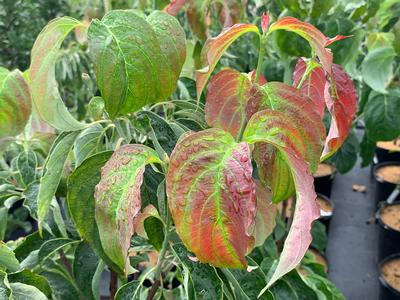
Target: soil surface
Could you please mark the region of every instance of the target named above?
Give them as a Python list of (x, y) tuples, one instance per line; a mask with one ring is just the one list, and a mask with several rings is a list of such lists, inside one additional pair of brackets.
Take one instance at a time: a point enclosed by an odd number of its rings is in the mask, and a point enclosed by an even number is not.
[(335, 171), (335, 167), (331, 165), (323, 163), (322, 163), (318, 165), (318, 169), (317, 170), (313, 175), (315, 177), (322, 177), (330, 175), (334, 173)]
[(400, 204), (397, 204), (393, 205), (387, 206), (382, 209), (380, 213), (380, 217), (383, 223), (394, 230), (399, 231), (400, 231)]
[(382, 276), (387, 283), (394, 289), (400, 292), (400, 258), (398, 257), (393, 259), (392, 259), (383, 264), (380, 271)]
[(386, 182), (392, 183), (395, 184), (400, 184), (400, 165), (388, 165), (386, 166), (385, 166), (378, 168), (375, 175)]
[(398, 139), (394, 141), (382, 141), (377, 143), (377, 147), (390, 151), (400, 151), (400, 139)]
[(325, 199), (321, 197), (317, 197), (316, 199), (317, 203), (320, 208), (321, 212), (321, 216), (328, 216), (332, 215), (333, 209), (331, 203)]

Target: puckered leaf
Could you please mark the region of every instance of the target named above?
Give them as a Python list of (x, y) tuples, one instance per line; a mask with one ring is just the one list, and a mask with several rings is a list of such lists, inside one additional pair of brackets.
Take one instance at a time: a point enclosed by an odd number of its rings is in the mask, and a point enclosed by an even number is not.
[(246, 109), (247, 103), (251, 97), (251, 92), (252, 84), (250, 79), (247, 75), (231, 69), (225, 69), (214, 76), (210, 81), (206, 97), (205, 112), (205, 119), (210, 126), (220, 128), (232, 134), (236, 138), (240, 133), (240, 129), (246, 120)]
[(355, 115), (357, 102), (355, 89), (352, 81), (342, 68), (338, 65), (334, 64), (332, 67), (332, 76), (330, 82), (326, 85), (325, 96), (327, 107), (332, 116), (332, 119), (329, 132), (327, 137), (322, 155), (322, 160), (326, 159), (338, 150), (345, 140), (351, 128), (353, 119)]
[(252, 24), (236, 24), (221, 33), (217, 36), (212, 38), (207, 39), (201, 53), (201, 57), (202, 65), (203, 69), (196, 71), (196, 86), (197, 98), (200, 99), (201, 94), (210, 76), (219, 60), (227, 48), (238, 38), (244, 34), (249, 32), (253, 32), (259, 35), (259, 31), (256, 25)]
[(219, 129), (209, 129), (203, 131), (186, 135), (177, 145), (170, 158), (170, 165), (167, 176), (167, 192), (170, 210), (176, 226), (177, 232), (188, 249), (195, 253), (201, 262), (208, 263), (221, 267), (245, 268), (247, 264), (245, 257), (247, 250), (252, 247), (251, 229), (254, 221), (256, 205), (255, 192), (255, 186), (252, 176), (252, 168), (250, 154), (250, 148), (245, 142), (237, 143), (230, 134)]
[(127, 273), (129, 272), (129, 267), (128, 250), (130, 246), (130, 241), (134, 231), (133, 220), (140, 210), (141, 206), (140, 189), (143, 179), (143, 175), (146, 165), (150, 163), (161, 163), (156, 152), (152, 149), (146, 146), (137, 144), (133, 144), (123, 146), (115, 152), (102, 169), (101, 174), (101, 179), (95, 190), (96, 206), (96, 220), (100, 234), (100, 238), (103, 249), (113, 262)]
[(58, 85), (55, 76), (55, 68), (58, 56), (58, 50), (66, 37), (73, 29), (86, 25), (70, 17), (62, 17), (54, 20), (47, 24), (47, 25), (38, 36), (32, 49), (31, 62), (29, 71), (31, 96), (36, 109), (42, 119), (57, 129), (64, 131), (72, 131), (82, 129), (86, 126), (77, 121), (68, 111), (62, 100), (58, 89)]
[[(317, 111), (322, 118), (324, 114), (325, 104), (325, 100), (324, 93), (325, 89), (326, 79), (325, 73), (323, 69), (317, 65), (311, 67), (310, 73), (305, 75), (306, 79), (301, 83), (302, 77), (303, 77), (307, 69), (307, 64), (312, 64), (312, 62), (306, 62), (304, 58), (300, 58), (297, 63), (293, 75), (293, 86), (299, 88), (302, 93), (310, 98), (314, 103)], [(302, 86), (299, 86), (300, 82)]]
[(4, 68), (0, 67), (0, 138), (8, 136), (16, 136), (23, 130), (29, 118), (32, 109), (31, 104), (31, 100), (29, 92), (29, 88), (23, 77), (23, 75), (18, 69), (11, 72)]
[(269, 27), (269, 33), (274, 31), (283, 29), (289, 31), (296, 33), (308, 41), (318, 57), (323, 67), (327, 73), (331, 74), (332, 60), (332, 54), (329, 49), (325, 48), (328, 39), (324, 34), (312, 25), (306, 22), (303, 22), (293, 17), (288, 16), (280, 19), (274, 23)]
[(297, 266), (306, 252), (312, 240), (311, 231), (312, 222), (319, 217), (319, 209), (315, 201), (316, 197), (313, 185), (313, 178), (304, 157), (305, 142), (312, 141), (310, 137), (302, 135), (297, 127), (294, 123), (289, 121), (288, 114), (281, 112), (267, 109), (256, 113), (250, 120), (243, 135), (243, 139), (251, 144), (260, 142), (269, 143), (279, 149), (290, 167), (296, 188), (297, 201), (292, 225), (290, 229), (277, 267), (266, 288), (270, 287), (274, 282)]
[(185, 35), (183, 30), (176, 19), (166, 13), (158, 11), (152, 13), (146, 18), (131, 10), (114, 10), (105, 15), (101, 21), (97, 20), (93, 21), (88, 31), (90, 53), (94, 62), (97, 82), (109, 114), (113, 118), (120, 113), (127, 113), (135, 111), (149, 103), (165, 100), (174, 92), (180, 72), (186, 56)]
[(94, 196), (95, 186), (99, 183), (101, 176), (101, 169), (109, 159), (113, 152), (111, 151), (107, 151), (98, 153), (84, 160), (74, 171), (68, 179), (68, 186), (67, 201), (70, 214), (81, 237), (89, 243), (96, 253), (105, 263), (119, 273), (123, 273), (123, 270), (116, 265), (105, 253), (100, 241), (99, 233), (95, 218), (95, 201)]

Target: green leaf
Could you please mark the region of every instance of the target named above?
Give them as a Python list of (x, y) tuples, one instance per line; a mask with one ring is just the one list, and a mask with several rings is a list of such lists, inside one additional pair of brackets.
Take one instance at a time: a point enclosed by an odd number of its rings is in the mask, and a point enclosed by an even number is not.
[(99, 299), (98, 291), (95, 292), (93, 288), (93, 284), (98, 266), (100, 262), (98, 256), (94, 253), (89, 244), (85, 242), (81, 242), (77, 247), (74, 254), (73, 273), (76, 283), (80, 290), (85, 296), (89, 300)]
[(102, 169), (100, 181), (96, 187), (95, 192), (96, 206), (95, 210), (96, 214), (96, 221), (98, 228), (101, 233), (100, 238), (103, 249), (113, 262), (127, 274), (130, 272), (129, 267), (128, 250), (130, 246), (130, 240), (134, 232), (133, 220), (140, 211), (141, 205), (140, 190), (146, 165), (152, 163), (162, 163), (157, 154), (154, 150), (146, 146), (138, 144), (131, 144), (123, 146), (116, 151)]
[(393, 77), (393, 64), (396, 54), (393, 47), (380, 47), (374, 49), (368, 53), (363, 62), (361, 67), (362, 69), (362, 76), (365, 82), (373, 89), (378, 92), (383, 93), (387, 92), (387, 87), (390, 83)]
[(62, 174), (68, 155), (79, 132), (78, 130), (73, 132), (64, 132), (59, 135), (53, 144), (44, 166), (44, 172), (40, 182), (38, 197), (38, 219), (39, 231), (42, 230), (44, 220), (50, 207), (50, 204), (54, 196), (61, 179)]
[(95, 120), (99, 120), (102, 118), (104, 109), (104, 100), (100, 97), (96, 96), (92, 98), (88, 104), (88, 115), (94, 119)]
[(144, 222), (144, 227), (146, 231), (146, 233), (148, 237), (149, 243), (153, 245), (157, 251), (161, 250), (164, 238), (164, 227), (162, 223), (159, 218), (154, 217), (150, 217), (146, 218)]
[(35, 180), (36, 169), (37, 165), (37, 158), (35, 152), (31, 150), (27, 150), (20, 153), (17, 158), (17, 166), (21, 180), (25, 186), (27, 186), (32, 182)]
[(29, 285), (22, 283), (10, 283), (10, 286), (12, 290), (12, 295), (14, 300), (48, 300), (48, 299), (45, 294), (44, 294), (37, 288), (31, 285)]
[(96, 124), (82, 131), (76, 139), (74, 146), (74, 155), (76, 162), (76, 168), (88, 157), (102, 150), (104, 150), (102, 138), (104, 138), (104, 129), (100, 124)]
[(81, 299), (81, 296), (69, 277), (63, 272), (56, 268), (52, 268), (41, 273), (42, 276), (46, 277), (51, 287), (53, 296), (52, 299), (55, 300), (74, 300)]
[(7, 278), (7, 273), (4, 272), (0, 270), (0, 299), (8, 300), (12, 300), (11, 296), (12, 292)]
[(216, 272), (214, 268), (208, 265), (193, 261), (189, 258), (188, 253), (185, 248), (182, 244), (173, 244), (173, 250), (175, 254), (183, 266), (185, 275), (189, 277), (190, 282), (185, 282), (186, 288), (187, 289), (189, 284), (193, 285), (195, 295), (195, 299), (200, 300), (206, 300), (213, 299), (218, 300), (223, 299), (222, 287), (222, 283)]
[(29, 270), (22, 270), (22, 271), (15, 273), (9, 274), (8, 277), (10, 283), (15, 283), (19, 282), (25, 284), (30, 285), (35, 287), (43, 293), (46, 297), (51, 298), (52, 294), (52, 292), (49, 284), (46, 278), (33, 272)]
[(30, 85), (31, 96), (36, 109), (42, 119), (57, 129), (63, 131), (73, 131), (83, 129), (86, 125), (77, 121), (68, 111), (61, 98), (58, 88), (58, 84), (55, 77), (55, 69), (57, 60), (59, 56), (59, 49), (67, 35), (76, 28), (84, 27), (84, 24), (70, 17), (64, 17), (51, 20), (38, 36), (32, 49), (31, 59), (31, 63), (29, 71)]
[(319, 251), (323, 253), (325, 251), (328, 239), (326, 230), (326, 226), (321, 222), (317, 220), (313, 224), (311, 234), (312, 232), (313, 240), (311, 246)]
[(12, 272), (13, 272), (17, 271), (20, 267), (19, 262), (16, 258), (14, 252), (2, 241), (0, 241), (0, 268), (2, 269), (4, 268)]
[(370, 95), (364, 111), (365, 113), (365, 123), (368, 134), (368, 138), (372, 141), (388, 141), (397, 138), (400, 134), (400, 120), (398, 112), (400, 111), (400, 90), (388, 90), (388, 94), (379, 94), (373, 91)]
[(337, 170), (341, 173), (346, 173), (352, 169), (357, 162), (358, 154), (360, 150), (360, 145), (357, 137), (354, 131), (352, 130), (341, 147), (334, 155), (330, 160), (336, 166)]
[(29, 88), (23, 77), (22, 73), (18, 69), (10, 72), (7, 69), (0, 67), (0, 139), (9, 136), (16, 136), (23, 130), (30, 116), (32, 108), (31, 105), (31, 100), (29, 92)]
[(114, 10), (105, 15), (101, 21), (95, 19), (89, 27), (88, 34), (90, 53), (94, 62), (97, 82), (105, 103), (105, 107), (111, 118), (115, 118), (119, 113), (123, 114), (135, 111), (149, 103), (161, 101), (166, 99), (175, 91), (178, 78), (186, 56), (185, 36), (183, 30), (176, 19), (163, 12), (154, 12), (146, 18), (132, 10)]
[(6, 207), (1, 207), (0, 210), (0, 240), (4, 240), (5, 234), (7, 229), (8, 215), (8, 208)]
[(115, 300), (128, 300), (139, 299), (139, 297), (140, 291), (142, 287), (141, 282), (137, 280), (133, 280), (124, 285), (119, 288), (115, 296)]
[(15, 255), (18, 260), (22, 261), (26, 259), (30, 253), (40, 248), (43, 243), (50, 237), (48, 235), (45, 231), (42, 238), (38, 232), (35, 232), (23, 238), (25, 239), (17, 246), (17, 247), (14, 251)]
[(122, 269), (119, 269), (110, 259), (105, 253), (101, 244), (98, 229), (95, 218), (95, 201), (94, 196), (95, 186), (99, 183), (101, 174), (101, 169), (111, 156), (113, 152), (111, 151), (106, 151), (94, 155), (84, 160), (81, 164), (71, 175), (68, 180), (68, 188), (67, 201), (70, 214), (81, 237), (87, 241), (92, 246), (94, 251), (111, 267), (118, 272), (122, 274)]
[(43, 243), (40, 248), (39, 251), (39, 255), (38, 253), (39, 260), (42, 264), (45, 263), (45, 260), (58, 253), (58, 251), (66, 247), (79, 243), (79, 241), (74, 240), (66, 238), (58, 238), (50, 240), (49, 240)]
[(369, 165), (373, 162), (373, 159), (375, 154), (376, 142), (372, 141), (368, 138), (367, 132), (364, 132), (364, 135), (362, 140), (360, 144), (360, 156), (362, 160), (361, 167), (365, 167)]

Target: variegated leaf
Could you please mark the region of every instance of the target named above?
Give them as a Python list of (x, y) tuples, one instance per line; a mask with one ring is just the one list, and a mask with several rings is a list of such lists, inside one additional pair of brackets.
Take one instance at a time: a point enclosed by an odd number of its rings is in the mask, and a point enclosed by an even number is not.
[(251, 233), (256, 211), (255, 186), (252, 176), (252, 168), (250, 154), (250, 148), (245, 142), (237, 143), (230, 134), (219, 129), (209, 129), (199, 132), (185, 135), (176, 146), (170, 158), (170, 165), (167, 176), (167, 192), (170, 210), (178, 233), (186, 247), (196, 255), (201, 262), (210, 263), (218, 267), (246, 268), (247, 264), (245, 256), (248, 250), (252, 248), (254, 242)]

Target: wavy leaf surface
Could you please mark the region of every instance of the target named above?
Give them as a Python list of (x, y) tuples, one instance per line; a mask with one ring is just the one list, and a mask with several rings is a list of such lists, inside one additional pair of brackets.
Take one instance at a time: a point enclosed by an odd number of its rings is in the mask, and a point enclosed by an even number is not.
[(39, 35), (36, 40), (32, 49), (31, 58), (31, 63), (29, 71), (30, 85), (30, 90), (33, 102), (37, 111), (42, 119), (57, 129), (64, 131), (73, 131), (83, 129), (86, 125), (76, 120), (68, 111), (62, 100), (58, 89), (58, 85), (55, 76), (55, 68), (58, 56), (58, 51), (67, 35), (74, 29), (80, 27), (84, 27), (84, 24), (70, 17), (62, 17), (49, 22)]
[(292, 171), (293, 180), (296, 187), (296, 197), (297, 199), (293, 221), (284, 245), (279, 262), (275, 271), (264, 290), (260, 294), (266, 291), (273, 283), (296, 267), (300, 262), (307, 250), (312, 240), (311, 231), (312, 222), (319, 217), (319, 209), (315, 201), (316, 197), (313, 184), (313, 178), (309, 170), (307, 163), (299, 150), (300, 142), (303, 138), (297, 126), (288, 121), (288, 117), (286, 113), (267, 109), (257, 113), (250, 119), (243, 136), (243, 140), (251, 144), (260, 142), (269, 143), (281, 151)]
[(24, 128), (30, 116), (32, 109), (29, 88), (22, 74), (18, 69), (11, 72), (4, 68), (0, 67), (0, 138), (18, 135)]
[(326, 104), (330, 113), (331, 113), (332, 117), (330, 128), (325, 144), (321, 159), (323, 160), (329, 157), (337, 151), (344, 142), (352, 126), (352, 122), (356, 112), (356, 107), (357, 103), (356, 92), (352, 81), (343, 69), (338, 65), (334, 64), (332, 67), (332, 76), (330, 82), (327, 83), (325, 93)]
[(96, 79), (104, 101), (106, 109), (112, 118), (118, 115), (135, 111), (147, 104), (167, 99), (175, 90), (178, 78), (186, 56), (185, 34), (178, 21), (173, 17), (163, 12), (155, 11), (146, 18), (131, 10), (115, 10), (106, 14), (102, 20), (94, 20), (88, 30), (89, 46), (95, 67)]
[(140, 189), (143, 179), (143, 175), (146, 165), (152, 163), (161, 163), (156, 152), (152, 149), (146, 146), (138, 144), (131, 144), (123, 146), (116, 151), (102, 169), (101, 174), (101, 179), (95, 189), (96, 208), (95, 209), (95, 217), (98, 228), (101, 233), (100, 238), (103, 249), (113, 262), (127, 273), (129, 272), (129, 267), (128, 250), (130, 246), (130, 241), (134, 231), (134, 227), (133, 220), (139, 212), (141, 207)]
[(253, 242), (251, 234), (256, 209), (255, 186), (252, 176), (252, 168), (250, 154), (250, 148), (245, 142), (237, 143), (230, 134), (219, 129), (209, 129), (200, 132), (188, 134), (178, 143), (170, 158), (170, 165), (167, 176), (167, 193), (171, 212), (178, 233), (186, 247), (191, 251), (204, 263), (210, 263), (218, 267), (246, 268), (247, 264), (245, 257), (248, 249), (252, 248)]
[(206, 84), (210, 76), (219, 60), (227, 48), (238, 38), (244, 34), (249, 32), (253, 32), (260, 35), (259, 31), (256, 25), (252, 24), (236, 24), (231, 27), (225, 30), (217, 36), (212, 38), (207, 39), (201, 53), (201, 60), (203, 69), (196, 71), (196, 86), (197, 98), (199, 99)]

